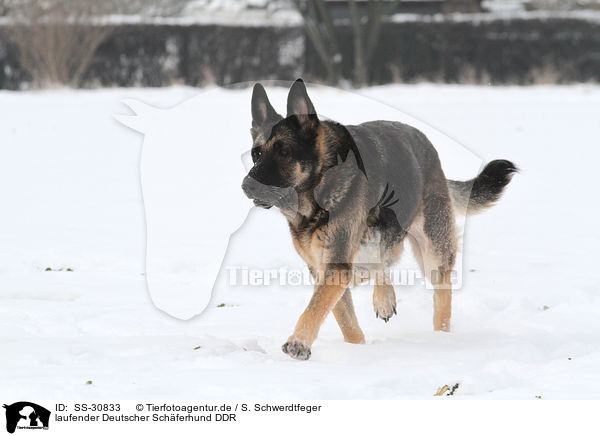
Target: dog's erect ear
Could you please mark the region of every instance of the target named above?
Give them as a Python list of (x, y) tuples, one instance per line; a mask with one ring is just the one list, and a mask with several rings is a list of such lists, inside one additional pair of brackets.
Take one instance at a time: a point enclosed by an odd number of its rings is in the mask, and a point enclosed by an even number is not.
[(287, 102), (287, 116), (296, 115), (299, 119), (301, 124), (309, 122), (318, 123), (318, 118), (316, 114), (316, 111), (307, 93), (307, 90), (304, 81), (301, 79), (297, 79), (290, 89)]
[(267, 96), (265, 89), (259, 82), (254, 85), (251, 103), (251, 107), (253, 124), (259, 126), (270, 120), (281, 119), (281, 117), (272, 106)]

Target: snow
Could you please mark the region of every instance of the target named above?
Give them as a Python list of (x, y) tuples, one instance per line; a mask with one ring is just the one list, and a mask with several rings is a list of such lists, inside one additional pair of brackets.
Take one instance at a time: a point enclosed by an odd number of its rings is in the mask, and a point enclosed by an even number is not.
[(492, 12), (470, 13), (458, 13), (440, 14), (438, 13), (429, 15), (406, 13), (408, 14), (396, 14), (390, 17), (390, 21), (399, 23), (406, 22), (469, 22), (477, 25), (481, 23), (499, 21), (522, 20), (564, 20), (569, 19), (586, 21), (596, 23), (600, 21), (600, 13), (598, 10), (588, 9), (567, 11), (555, 10), (547, 10), (525, 11), (514, 8), (509, 6), (505, 8), (494, 8)]
[[(103, 22), (111, 24), (129, 24), (186, 25), (212, 24), (227, 26), (240, 26), (253, 27), (257, 26), (302, 27), (302, 17), (295, 9), (255, 9), (217, 8), (215, 9), (199, 9), (193, 12), (189, 12), (182, 16), (164, 17), (153, 17), (138, 15), (112, 15), (103, 18)], [(527, 11), (514, 7), (494, 8), (490, 12), (472, 13), (427, 14), (399, 13), (389, 17), (388, 21), (397, 23), (408, 22), (471, 22), (475, 24), (497, 21), (522, 20), (559, 20), (570, 19), (586, 21), (595, 23), (600, 21), (600, 11), (592, 9), (570, 10), (543, 10)], [(340, 19), (335, 22), (346, 24), (350, 24), (350, 19)], [(4, 23), (0, 19), (0, 24)]]
[[(153, 25), (176, 26), (211, 25), (251, 27), (292, 27), (301, 28), (303, 23), (301, 14), (296, 10), (283, 4), (265, 8), (251, 8), (241, 4), (235, 7), (226, 2), (209, 7), (196, 7), (192, 4), (180, 14), (169, 15), (135, 14), (112, 14), (104, 15), (94, 20), (98, 23), (105, 25)], [(530, 11), (524, 10), (521, 2), (511, 2), (507, 3), (498, 3), (493, 6), (484, 5), (490, 12), (434, 14), (396, 13), (385, 20), (396, 23), (411, 22), (470, 22), (476, 25), (487, 22), (519, 20), (578, 20), (596, 23), (600, 21), (600, 11), (595, 8), (571, 10), (547, 10), (543, 9)], [(0, 17), (0, 26), (9, 26), (13, 21), (12, 17)], [(341, 18), (335, 21), (339, 24), (350, 25), (352, 20)], [(592, 0), (591, 4), (597, 4)]]
[[(151, 303), (144, 278), (145, 222), (139, 173), (142, 136), (118, 123), (112, 114), (131, 114), (120, 101), (133, 98), (165, 109), (196, 96), (191, 102), (205, 101), (205, 110), (196, 114), (218, 125), (226, 107), (232, 131), (244, 141), (231, 145), (243, 152), (250, 146), (249, 90), (202, 90), (181, 87), (160, 89), (113, 89), (92, 91), (0, 92), (3, 117), (0, 168), (2, 211), (0, 218), (0, 327), (4, 358), (0, 362), (0, 384), (4, 398), (67, 399), (240, 399), (430, 399), (440, 386), (461, 383), (453, 398), (534, 399), (537, 394), (546, 399), (597, 398), (600, 387), (600, 303), (596, 248), (600, 238), (596, 204), (600, 95), (599, 86), (482, 87), (429, 85), (391, 86), (364, 89), (358, 94), (308, 86), (317, 110), (343, 122), (367, 121), (382, 115), (392, 119), (412, 120), (441, 148), (444, 167), (450, 177), (471, 178), (481, 161), (508, 157), (522, 168), (497, 207), (467, 220), (464, 239), (462, 288), (455, 292), (452, 333), (433, 332), (431, 292), (420, 286), (396, 287), (399, 313), (386, 324), (374, 317), (371, 288), (362, 286), (353, 291), (356, 312), (368, 344), (346, 345), (332, 316), (324, 323), (308, 362), (294, 361), (280, 351), (310, 297), (310, 286), (229, 286), (229, 271), (223, 267), (207, 310), (187, 322), (169, 316)], [(232, 238), (225, 258), (228, 266), (304, 268), (291, 243), (284, 219), (276, 211), (255, 210)], [(269, 86), (268, 91), (276, 108), (283, 109), (286, 90)], [(475, 156), (464, 163), (452, 156), (453, 144), (461, 144)], [(200, 197), (188, 204), (193, 212), (203, 207)], [(212, 144), (199, 141), (199, 148)], [(410, 255), (402, 264), (411, 265)]]
[(300, 27), (302, 24), (302, 17), (297, 11), (289, 9), (233, 9), (203, 9), (196, 11), (191, 11), (182, 16), (165, 16), (123, 15), (115, 14), (103, 17), (103, 22), (114, 25), (135, 24), (144, 24), (167, 25), (181, 26), (200, 25), (211, 25), (257, 27), (265, 26), (282, 27)]

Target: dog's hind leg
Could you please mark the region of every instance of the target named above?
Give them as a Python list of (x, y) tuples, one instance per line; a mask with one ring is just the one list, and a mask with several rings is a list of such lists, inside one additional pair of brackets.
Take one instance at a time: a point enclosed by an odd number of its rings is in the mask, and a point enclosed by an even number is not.
[(364, 335), (360, 327), (355, 313), (350, 289), (348, 287), (333, 309), (333, 313), (344, 337), (345, 342), (360, 344), (365, 343)]
[(409, 231), (409, 239), (424, 275), (434, 287), (434, 315), (433, 320), (434, 330), (450, 331), (452, 288), (451, 278), (456, 258), (456, 235), (452, 205), (447, 190), (439, 190), (436, 194), (425, 197), (423, 210), (423, 214), (416, 219)]

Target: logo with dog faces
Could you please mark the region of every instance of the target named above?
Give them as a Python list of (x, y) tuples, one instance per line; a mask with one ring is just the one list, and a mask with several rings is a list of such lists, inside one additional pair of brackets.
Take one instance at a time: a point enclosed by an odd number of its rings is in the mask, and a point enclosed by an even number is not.
[(31, 430), (40, 429), (47, 430), (49, 425), (50, 416), (51, 412), (45, 408), (32, 402), (21, 401), (8, 405), (4, 404), (6, 419), (6, 428), (7, 432), (12, 434), (17, 430)]

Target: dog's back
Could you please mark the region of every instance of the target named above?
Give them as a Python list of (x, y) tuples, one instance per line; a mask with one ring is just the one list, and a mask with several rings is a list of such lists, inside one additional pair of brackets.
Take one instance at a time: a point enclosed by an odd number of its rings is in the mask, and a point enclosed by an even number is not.
[(432, 180), (445, 180), (437, 152), (425, 135), (417, 129), (403, 123), (390, 121), (373, 121), (354, 126), (346, 126), (356, 144), (365, 168), (366, 182), (369, 186), (368, 192), (370, 196), (380, 196), (385, 192), (386, 207), (392, 211), (399, 226), (403, 229), (407, 230), (417, 214), (422, 203), (424, 191)]
[(491, 160), (476, 178), (465, 181), (446, 180), (437, 151), (425, 135), (417, 129), (404, 123), (378, 120), (346, 127), (354, 140), (364, 163), (366, 175), (370, 185), (370, 195), (375, 195), (387, 186), (392, 190), (401, 207), (393, 208), (399, 223), (403, 227), (409, 226), (418, 210), (420, 200), (425, 196), (436, 193), (430, 190), (432, 183), (438, 189), (448, 190), (453, 200), (453, 207), (462, 214), (474, 214), (483, 211), (498, 201), (513, 175), (518, 169), (512, 162), (504, 160)]

